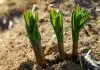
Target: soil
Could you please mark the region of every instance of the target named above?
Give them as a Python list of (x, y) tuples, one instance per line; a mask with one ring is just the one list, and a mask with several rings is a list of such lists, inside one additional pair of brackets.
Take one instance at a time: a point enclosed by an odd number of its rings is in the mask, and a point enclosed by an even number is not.
[[(57, 0), (53, 1), (55, 0), (19, 0), (21, 1), (15, 0), (1, 0), (0, 3), (0, 41), (0, 70), (43, 70), (41, 67), (36, 64), (35, 55), (34, 57), (34, 52), (31, 45), (26, 33), (25, 26), (25, 22), (23, 16), (23, 15), (21, 12), (20, 16), (15, 16), (15, 14), (9, 18), (10, 14), (13, 10), (17, 8), (19, 10), (20, 8), (22, 12), (23, 8), (25, 10), (29, 9), (27, 8), (32, 8), (33, 5), (36, 4), (38, 8), (37, 9), (37, 10), (39, 14), (39, 30), (41, 34), (42, 48), (43, 46), (45, 56), (46, 58), (51, 60), (56, 59), (57, 54), (58, 56), (57, 42), (53, 29), (50, 23), (49, 14), (50, 11), (52, 6), (56, 7), (57, 8), (59, 4), (61, 10), (64, 17), (64, 51), (65, 49), (66, 53), (71, 54), (72, 50), (72, 45), (71, 26), (71, 13), (75, 6), (74, 0), (64, 0), (57, 4), (56, 3)], [(96, 7), (96, 11), (97, 15), (95, 20), (92, 20), (88, 23), (86, 25), (82, 30), (80, 33), (79, 44), (79, 53), (83, 53), (83, 50), (86, 50), (91, 48), (92, 50), (93, 55), (96, 60), (100, 60), (100, 39), (100, 2), (99, 0), (97, 1), (93, 0), (93, 7), (97, 6)], [(65, 60), (56, 64), (51, 65), (46, 68), (46, 70), (81, 70), (81, 68), (80, 64), (76, 64), (71, 61)], [(8, 20), (6, 21), (4, 21), (4, 19)], [(89, 8), (87, 9), (92, 9), (90, 8)], [(6, 22), (4, 23), (1, 22)], [(3, 19), (1, 18), (5, 18)]]

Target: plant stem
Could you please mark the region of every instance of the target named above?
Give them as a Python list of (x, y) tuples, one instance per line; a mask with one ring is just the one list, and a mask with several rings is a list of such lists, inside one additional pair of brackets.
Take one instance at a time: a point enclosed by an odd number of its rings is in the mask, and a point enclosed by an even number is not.
[(37, 64), (43, 67), (47, 66), (46, 65), (45, 56), (44, 56), (42, 48), (40, 44), (36, 45), (32, 44), (33, 48), (33, 49), (35, 53)]
[(65, 54), (63, 44), (63, 42), (59, 42), (58, 44), (58, 48), (61, 60), (62, 59), (66, 58), (65, 57)]
[(73, 44), (72, 57), (73, 60), (76, 60), (78, 55), (78, 41), (74, 41)]

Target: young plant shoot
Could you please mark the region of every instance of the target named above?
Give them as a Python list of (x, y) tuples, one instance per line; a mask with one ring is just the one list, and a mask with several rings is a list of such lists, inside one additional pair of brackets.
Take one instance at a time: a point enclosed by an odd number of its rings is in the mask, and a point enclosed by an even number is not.
[(24, 13), (24, 17), (26, 24), (26, 30), (29, 38), (32, 45), (32, 47), (34, 50), (36, 58), (37, 64), (41, 66), (45, 66), (46, 61), (45, 63), (45, 57), (42, 50), (41, 43), (41, 38), (40, 34), (38, 30), (38, 15), (35, 11), (32, 15), (32, 11), (27, 11)]
[(74, 10), (73, 10), (71, 23), (72, 27), (72, 32), (73, 46), (72, 55), (74, 60), (76, 60), (76, 59), (78, 55), (78, 43), (79, 37), (79, 33), (84, 26), (84, 24), (88, 21), (90, 17), (90, 13), (82, 8), (78, 5)]
[(50, 13), (50, 20), (56, 35), (58, 43), (58, 47), (61, 60), (62, 59), (66, 58), (65, 57), (65, 54), (63, 44), (63, 20), (62, 16), (60, 12), (54, 9), (52, 9)]

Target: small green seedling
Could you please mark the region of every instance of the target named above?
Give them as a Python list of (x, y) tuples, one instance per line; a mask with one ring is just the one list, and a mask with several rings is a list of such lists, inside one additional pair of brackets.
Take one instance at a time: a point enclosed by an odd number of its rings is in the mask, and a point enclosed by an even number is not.
[(62, 59), (66, 58), (65, 57), (65, 54), (63, 44), (63, 21), (62, 14), (60, 13), (61, 12), (54, 9), (52, 9), (50, 13), (50, 20), (56, 35), (58, 43), (58, 47), (61, 60)]
[(38, 13), (34, 12), (32, 15), (32, 11), (27, 11), (24, 13), (24, 17), (26, 24), (26, 30), (29, 38), (32, 45), (32, 47), (34, 50), (37, 62), (38, 65), (44, 66), (45, 64), (45, 58), (42, 50), (41, 43), (41, 38), (40, 34), (38, 30)]
[(87, 11), (86, 11), (78, 5), (73, 11), (72, 16), (71, 22), (72, 28), (72, 34), (73, 44), (73, 48), (72, 55), (74, 56), (73, 59), (75, 59), (77, 57), (78, 53), (78, 43), (79, 37), (79, 33), (84, 26), (84, 23), (85, 25), (88, 20), (89, 20), (90, 16), (90, 13)]

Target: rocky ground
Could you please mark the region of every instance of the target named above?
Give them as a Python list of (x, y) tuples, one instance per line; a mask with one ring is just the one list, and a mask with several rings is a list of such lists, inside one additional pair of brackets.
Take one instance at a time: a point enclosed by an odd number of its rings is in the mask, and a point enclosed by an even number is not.
[[(12, 11), (14, 11), (16, 12), (15, 8), (22, 10), (21, 11), (29, 9), (27, 8), (32, 8), (32, 6), (35, 2), (36, 4), (38, 9), (37, 10), (39, 14), (39, 30), (41, 34), (42, 41), (42, 45), (44, 49), (44, 51), (45, 57), (51, 60), (57, 58), (55, 57), (58, 53), (57, 44), (56, 38), (54, 36), (54, 32), (52, 27), (50, 23), (49, 14), (49, 12), (52, 6), (55, 6), (57, 9), (58, 4), (52, 0), (36, 0), (38, 1), (32, 0), (19, 0), (21, 1), (15, 0), (0, 0), (0, 38), (0, 70), (42, 70), (41, 67), (38, 66), (35, 61), (34, 51), (33, 50), (30, 43), (25, 30), (25, 22), (23, 17), (22, 12), (18, 12), (17, 14), (21, 13), (20, 14), (19, 16), (16, 16), (16, 14), (12, 14), (14, 15), (9, 17), (9, 16)], [(83, 29), (80, 34), (79, 47), (79, 52), (81, 52), (85, 49), (91, 48), (92, 50), (93, 55), (95, 59), (100, 60), (100, 39), (100, 1), (98, 0), (93, 0), (93, 7), (96, 7), (97, 18), (95, 20), (91, 20), (88, 25), (86, 25)], [(74, 0), (64, 0), (60, 2), (60, 9), (62, 12), (64, 16), (64, 49), (66, 52), (67, 53), (71, 54), (72, 46), (71, 27), (71, 15), (72, 11), (75, 6)], [(46, 70), (81, 70), (81, 66), (78, 64), (76, 64), (71, 61), (64, 60), (63, 62), (59, 62), (59, 63), (48, 66)]]

